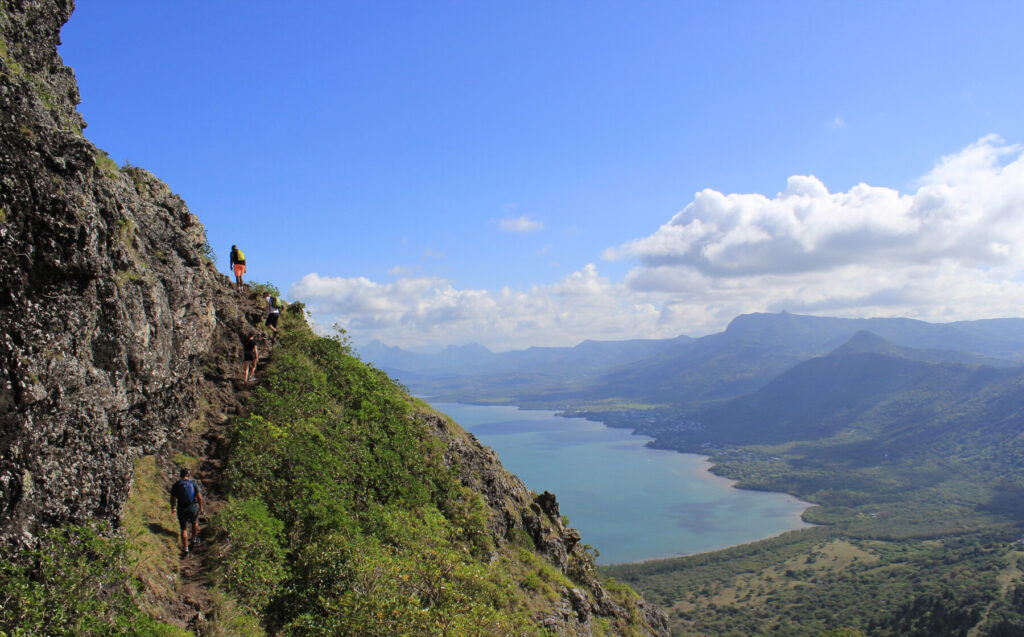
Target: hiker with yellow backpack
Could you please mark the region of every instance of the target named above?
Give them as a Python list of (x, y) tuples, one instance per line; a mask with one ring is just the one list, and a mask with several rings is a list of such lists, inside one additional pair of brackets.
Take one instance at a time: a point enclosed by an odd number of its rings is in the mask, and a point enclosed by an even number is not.
[(236, 286), (238, 292), (242, 292), (243, 286), (242, 276), (246, 271), (246, 264), (244, 252), (236, 247), (238, 246), (233, 244), (230, 255), (230, 263), (236, 278)]

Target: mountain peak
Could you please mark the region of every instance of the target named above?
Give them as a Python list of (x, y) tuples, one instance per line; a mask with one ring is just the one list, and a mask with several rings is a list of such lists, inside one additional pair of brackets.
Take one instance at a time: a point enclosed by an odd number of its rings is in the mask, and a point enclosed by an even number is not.
[(471, 353), (484, 354), (490, 354), (494, 353), (490, 349), (483, 345), (478, 343), (466, 343), (468, 344), (456, 345), (448, 345), (442, 352), (453, 353), (457, 352), (467, 354)]
[(858, 330), (848, 341), (831, 352), (828, 356), (835, 356), (862, 353), (875, 353), (893, 355), (902, 355), (903, 349), (894, 345), (888, 341), (874, 333), (866, 330)]

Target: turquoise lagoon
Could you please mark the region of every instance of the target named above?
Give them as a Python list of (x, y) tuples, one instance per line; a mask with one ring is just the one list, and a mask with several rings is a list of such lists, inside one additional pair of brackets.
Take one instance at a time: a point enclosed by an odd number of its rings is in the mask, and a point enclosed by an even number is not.
[(644, 447), (649, 438), (580, 418), (560, 418), (553, 411), (523, 410), (510, 406), (484, 406), (434, 402), (435, 408), (444, 412), (498, 453), (505, 468), (519, 476), (529, 488), (539, 493), (547, 490), (557, 494), (561, 512), (569, 517), (572, 526), (580, 530), (584, 542), (599, 549), (598, 564), (630, 562), (704, 552), (769, 537), (788, 530), (809, 526), (801, 520), (801, 513), (810, 505), (786, 494), (734, 489), (731, 481), (711, 474), (706, 457)]

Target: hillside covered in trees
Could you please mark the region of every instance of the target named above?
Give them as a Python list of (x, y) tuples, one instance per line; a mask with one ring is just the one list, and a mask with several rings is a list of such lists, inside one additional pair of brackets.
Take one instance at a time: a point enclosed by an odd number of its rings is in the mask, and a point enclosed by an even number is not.
[(608, 573), (632, 583), (671, 611), (673, 631), (718, 633), (726, 626), (746, 626), (746, 634), (813, 633), (838, 626), (852, 626), (870, 635), (1015, 635), (1024, 634), (1024, 577), (1022, 573), (1024, 518), (1024, 379), (1021, 368), (959, 362), (952, 354), (897, 346), (863, 331), (830, 353), (798, 364), (751, 393), (691, 415), (690, 426), (661, 430), (655, 444), (664, 448), (702, 450), (712, 456), (716, 472), (738, 480), (742, 487), (786, 491), (818, 504), (803, 515), (822, 527), (712, 554), (608, 569)]

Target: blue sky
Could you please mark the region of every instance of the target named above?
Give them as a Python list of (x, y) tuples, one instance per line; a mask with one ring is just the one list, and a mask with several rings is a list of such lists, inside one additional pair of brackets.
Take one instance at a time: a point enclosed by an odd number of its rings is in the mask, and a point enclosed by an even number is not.
[(78, 77), (88, 137), (117, 160), (145, 167), (166, 181), (203, 221), (224, 268), (232, 242), (246, 249), (253, 279), (274, 282), (292, 299), (306, 300), (318, 325), (346, 324), (356, 340), (420, 347), (477, 341), (499, 349), (537, 344), (569, 346), (585, 338), (663, 337), (716, 331), (739, 312), (784, 310), (848, 316), (903, 315), (938, 321), (1018, 314), (1024, 240), (1020, 143), (1024, 142), (1024, 51), (1019, 44), (1024, 4), (1017, 2), (647, 2), (458, 2), (160, 3), (81, 1), (64, 31), (60, 53)]

